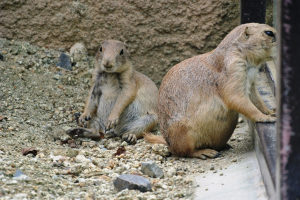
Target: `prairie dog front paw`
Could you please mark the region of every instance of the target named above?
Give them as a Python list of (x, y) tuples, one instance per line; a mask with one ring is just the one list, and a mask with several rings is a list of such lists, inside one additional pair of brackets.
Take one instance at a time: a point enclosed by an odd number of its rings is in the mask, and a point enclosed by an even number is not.
[(91, 114), (87, 113), (84, 113), (79, 117), (78, 122), (80, 126), (84, 126), (85, 125), (87, 121), (91, 120)]

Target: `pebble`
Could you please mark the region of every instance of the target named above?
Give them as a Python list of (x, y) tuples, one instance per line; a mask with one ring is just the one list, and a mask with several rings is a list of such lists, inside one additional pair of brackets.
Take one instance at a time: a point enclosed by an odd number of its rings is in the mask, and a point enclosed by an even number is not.
[[(60, 140), (65, 142), (65, 141), (73, 139), (68, 135), (61, 135), (60, 138)], [(68, 130), (67, 128), (66, 130)], [(64, 127), (63, 128), (64, 130)]]
[(55, 74), (52, 78), (55, 80), (59, 80), (60, 79), (60, 75), (59, 74)]
[(71, 148), (56, 148), (52, 150), (53, 155), (58, 156), (58, 155), (63, 156), (72, 157), (76, 157), (78, 155), (79, 151)]
[(120, 146), (120, 142), (112, 142), (107, 145), (107, 149), (111, 150), (114, 149), (115, 149)]
[(87, 58), (87, 50), (85, 46), (83, 46), (85, 45), (81, 43), (77, 43), (73, 45), (70, 50), (70, 54), (72, 58), (74, 64), (75, 63), (81, 61), (82, 61), (82, 60)]
[(128, 174), (123, 174), (125, 175), (121, 175), (118, 177), (116, 179), (113, 183), (116, 189), (119, 191), (126, 189), (133, 190), (138, 190), (142, 192), (152, 191), (151, 190), (151, 184), (149, 180), (141, 176)]
[(85, 186), (85, 183), (81, 182), (83, 183), (78, 183), (78, 186), (83, 187)]
[(52, 178), (53, 179), (58, 179), (58, 176), (57, 175), (53, 175)]
[(14, 198), (19, 199), (27, 199), (28, 195), (29, 194), (24, 193), (21, 193), (14, 195)]
[(6, 184), (10, 185), (14, 185), (18, 184), (18, 181), (16, 180), (12, 180)]
[(122, 147), (127, 146), (128, 146), (128, 143), (125, 141), (124, 140), (121, 144)]
[(78, 181), (80, 183), (85, 183), (87, 181), (83, 178), (79, 178)]
[(80, 163), (92, 163), (92, 161), (84, 156), (85, 155), (77, 155), (75, 159), (75, 162)]
[(76, 164), (72, 165), (70, 169), (70, 173), (75, 174), (77, 174), (83, 171), (84, 168), (83, 167), (81, 164)]
[(169, 151), (168, 146), (161, 144), (155, 144), (152, 146), (152, 150), (156, 153), (164, 157), (169, 156), (171, 152)]
[(149, 195), (148, 198), (150, 200), (156, 200), (157, 199), (155, 195)]
[(240, 118), (239, 116), (238, 123), (240, 123), (244, 122), (244, 120), (241, 116)]
[(71, 61), (68, 55), (64, 53), (61, 53), (59, 59), (59, 63), (58, 63), (55, 65), (68, 70), (72, 70), (72, 68)]
[(157, 166), (157, 164), (152, 161), (147, 161), (149, 162), (143, 162), (142, 164), (141, 171), (145, 174), (151, 177), (156, 178), (164, 178), (164, 171), (160, 168)]
[(167, 177), (172, 177), (176, 175), (176, 169), (173, 167), (168, 167), (168, 170), (166, 172)]
[(22, 172), (19, 170), (17, 170), (14, 175), (13, 178), (13, 179), (18, 180), (30, 180), (30, 178)]
[(100, 186), (101, 184), (100, 180), (96, 179), (93, 179), (95, 187), (96, 186)]

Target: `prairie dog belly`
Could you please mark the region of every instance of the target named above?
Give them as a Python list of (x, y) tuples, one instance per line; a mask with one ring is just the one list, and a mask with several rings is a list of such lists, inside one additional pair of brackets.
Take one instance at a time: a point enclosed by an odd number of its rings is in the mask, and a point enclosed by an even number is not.
[(118, 78), (112, 75), (110, 77), (109, 75), (105, 81), (105, 84), (102, 85), (101, 88), (102, 93), (100, 98), (99, 101), (97, 112), (97, 115), (105, 124), (116, 102), (118, 97), (121, 92), (121, 88), (119, 87)]
[(208, 147), (218, 150), (220, 150), (225, 146), (227, 142), (230, 138), (237, 124), (238, 118), (239, 113), (233, 110), (229, 110), (231, 111), (228, 111), (222, 115), (216, 115), (216, 118), (211, 120), (211, 129), (209, 130), (205, 133), (209, 138), (211, 143)]
[(224, 147), (231, 136), (236, 126), (238, 119), (238, 112), (232, 110), (228, 110), (226, 106), (223, 103), (221, 99), (214, 99), (208, 104), (203, 104), (198, 106), (197, 110), (194, 115), (190, 120), (192, 122), (191, 127), (193, 127), (193, 131), (191, 133), (193, 138), (197, 141), (196, 148), (212, 148), (218, 150)]

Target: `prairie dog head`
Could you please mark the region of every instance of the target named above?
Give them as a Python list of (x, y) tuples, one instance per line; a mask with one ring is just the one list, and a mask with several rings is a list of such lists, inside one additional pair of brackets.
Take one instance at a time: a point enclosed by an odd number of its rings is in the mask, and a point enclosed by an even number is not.
[(130, 66), (129, 61), (130, 63), (129, 55), (130, 55), (127, 49), (127, 45), (125, 43), (115, 40), (105, 40), (101, 45), (97, 51), (96, 55), (96, 59), (95, 63), (97, 67), (101, 68), (104, 71), (108, 73), (118, 73), (122, 72), (127, 69)]
[(260, 64), (267, 61), (276, 59), (276, 37), (277, 33), (275, 29), (265, 24), (250, 23), (241, 26), (239, 30), (240, 34), (235, 42), (241, 52), (245, 55), (247, 60), (256, 64)]

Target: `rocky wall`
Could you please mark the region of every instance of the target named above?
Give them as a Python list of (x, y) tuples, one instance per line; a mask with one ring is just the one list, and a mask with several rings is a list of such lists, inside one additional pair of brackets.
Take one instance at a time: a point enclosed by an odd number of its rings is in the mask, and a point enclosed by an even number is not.
[(195, 55), (207, 52), (215, 48), (225, 35), (239, 24), (239, 1), (235, 0), (133, 0), (104, 0), (100, 1), (88, 0), (75, 1), (69, 0), (54, 1), (50, 0), (0, 0), (0, 37), (10, 39), (27, 41), (38, 46), (57, 49), (62, 48), (69, 52), (70, 47), (77, 42), (83, 42), (92, 56), (104, 39), (114, 39), (126, 42), (129, 46), (135, 68), (149, 76), (159, 85), (164, 75), (172, 66), (185, 59)]

